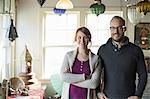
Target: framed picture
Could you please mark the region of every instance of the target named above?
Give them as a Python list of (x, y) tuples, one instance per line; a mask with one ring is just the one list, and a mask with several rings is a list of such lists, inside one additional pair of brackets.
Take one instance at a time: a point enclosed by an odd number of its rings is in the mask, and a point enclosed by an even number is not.
[(150, 73), (150, 57), (149, 56), (145, 56), (145, 62), (148, 73)]
[(135, 40), (134, 40), (136, 45), (138, 45), (143, 49), (150, 49), (150, 23), (140, 23), (136, 25), (135, 28)]

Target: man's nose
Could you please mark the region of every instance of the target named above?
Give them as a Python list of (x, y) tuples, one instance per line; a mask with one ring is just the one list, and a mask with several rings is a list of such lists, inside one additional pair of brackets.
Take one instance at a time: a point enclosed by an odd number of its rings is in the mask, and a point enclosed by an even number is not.
[(119, 29), (118, 31), (118, 28), (115, 28), (114, 31), (114, 33), (118, 33)]

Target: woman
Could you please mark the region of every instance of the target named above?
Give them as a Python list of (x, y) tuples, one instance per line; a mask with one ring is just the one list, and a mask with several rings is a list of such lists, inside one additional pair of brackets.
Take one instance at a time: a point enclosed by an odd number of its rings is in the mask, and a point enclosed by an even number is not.
[(61, 75), (64, 82), (62, 94), (62, 99), (96, 99), (96, 94), (95, 89), (98, 85), (100, 80), (100, 75), (101, 71), (100, 60), (97, 55), (96, 55), (89, 50), (88, 47), (89, 43), (91, 43), (91, 34), (89, 30), (85, 27), (81, 27), (77, 29), (75, 36), (75, 42), (76, 42), (78, 46), (77, 46), (76, 50), (68, 52), (65, 56), (62, 66), (61, 71)]

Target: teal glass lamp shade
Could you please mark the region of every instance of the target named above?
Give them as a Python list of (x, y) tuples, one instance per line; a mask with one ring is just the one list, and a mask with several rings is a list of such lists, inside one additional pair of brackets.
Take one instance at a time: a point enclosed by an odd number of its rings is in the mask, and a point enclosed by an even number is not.
[(51, 79), (51, 83), (53, 88), (56, 92), (57, 94), (61, 96), (63, 84), (63, 82), (59, 74), (54, 74), (49, 78)]
[(90, 11), (91, 9), (92, 14), (96, 14), (98, 17), (99, 14), (103, 14), (105, 11), (105, 5), (101, 3), (99, 4), (100, 3), (95, 3), (90, 6)]
[(54, 8), (53, 10), (55, 14), (57, 14), (61, 15), (65, 13), (66, 11), (66, 9), (64, 9)]

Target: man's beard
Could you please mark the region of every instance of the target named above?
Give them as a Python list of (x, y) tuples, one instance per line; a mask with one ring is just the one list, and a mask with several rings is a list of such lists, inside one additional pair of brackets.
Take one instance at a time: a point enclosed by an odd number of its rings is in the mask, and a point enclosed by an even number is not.
[(117, 39), (118, 40), (111, 38), (116, 42), (122, 42), (124, 37), (123, 35), (121, 38)]

